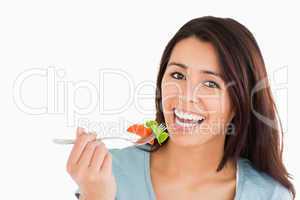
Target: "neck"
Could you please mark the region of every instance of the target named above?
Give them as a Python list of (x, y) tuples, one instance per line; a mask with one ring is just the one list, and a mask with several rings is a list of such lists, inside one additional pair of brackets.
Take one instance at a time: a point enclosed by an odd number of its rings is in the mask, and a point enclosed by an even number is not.
[(206, 143), (191, 147), (187, 146), (180, 146), (169, 140), (168, 143), (159, 149), (155, 156), (154, 168), (161, 169), (160, 171), (166, 172), (171, 176), (190, 178), (198, 178), (196, 177), (208, 178), (216, 175), (221, 173), (225, 173), (225, 168), (230, 165), (231, 167), (231, 176), (233, 172), (232, 170), (233, 164), (229, 162), (225, 166), (220, 173), (217, 173), (216, 170), (219, 164), (222, 159), (224, 152), (224, 147), (225, 137), (217, 137)]

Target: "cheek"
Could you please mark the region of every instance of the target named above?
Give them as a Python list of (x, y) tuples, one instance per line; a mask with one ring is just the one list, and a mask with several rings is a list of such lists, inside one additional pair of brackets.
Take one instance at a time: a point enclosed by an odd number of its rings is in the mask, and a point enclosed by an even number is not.
[(209, 112), (210, 118), (212, 118), (213, 121), (217, 121), (223, 123), (227, 123), (230, 119), (231, 121), (230, 117), (232, 112), (232, 108), (230, 98), (228, 94), (227, 93), (225, 94), (219, 96), (219, 97), (208, 99), (206, 101), (206, 107)]
[(170, 81), (165, 81), (161, 83), (163, 84), (162, 85), (161, 89), (162, 93), (162, 101), (163, 109), (165, 114), (169, 114), (177, 103), (179, 94), (180, 94), (182, 90), (182, 86), (178, 83)]
[(206, 132), (214, 134), (224, 134), (226, 131), (227, 126), (231, 119), (232, 107), (230, 103), (229, 95), (228, 97), (227, 94), (216, 98), (206, 98), (202, 100), (205, 104), (205, 108), (207, 109), (208, 115), (209, 116), (207, 121), (202, 125), (206, 125), (205, 126), (202, 130), (202, 132)]

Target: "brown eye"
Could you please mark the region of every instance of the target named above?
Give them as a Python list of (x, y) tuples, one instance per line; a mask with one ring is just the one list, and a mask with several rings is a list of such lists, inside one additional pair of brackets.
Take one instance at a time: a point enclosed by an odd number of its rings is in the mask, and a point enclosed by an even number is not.
[(173, 72), (172, 74), (171, 72), (171, 77), (172, 77), (179, 80), (184, 78), (184, 75), (178, 72)]
[(203, 83), (205, 85), (210, 88), (220, 88), (218, 84), (216, 82), (212, 81), (207, 81)]

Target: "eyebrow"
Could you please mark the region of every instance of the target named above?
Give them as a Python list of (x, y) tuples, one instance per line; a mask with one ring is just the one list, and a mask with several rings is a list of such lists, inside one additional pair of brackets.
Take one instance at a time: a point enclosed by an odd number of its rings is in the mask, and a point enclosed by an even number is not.
[[(222, 79), (223, 80), (224, 80), (223, 76), (220, 74), (219, 73), (208, 70), (200, 70), (201, 73), (209, 74), (215, 76), (216, 76)], [(188, 66), (182, 63), (175, 62), (171, 62), (166, 66), (174, 65), (180, 67), (184, 69), (187, 69), (188, 67)]]

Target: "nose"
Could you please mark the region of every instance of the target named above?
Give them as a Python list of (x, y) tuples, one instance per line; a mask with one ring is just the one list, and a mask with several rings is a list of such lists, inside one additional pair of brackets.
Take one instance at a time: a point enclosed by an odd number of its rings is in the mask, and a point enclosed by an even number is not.
[(197, 83), (192, 83), (192, 81), (187, 81), (186, 88), (182, 90), (182, 95), (179, 96), (180, 99), (184, 101), (194, 103), (198, 103), (199, 99), (198, 99), (196, 91), (195, 93), (196, 86), (197, 88)]

